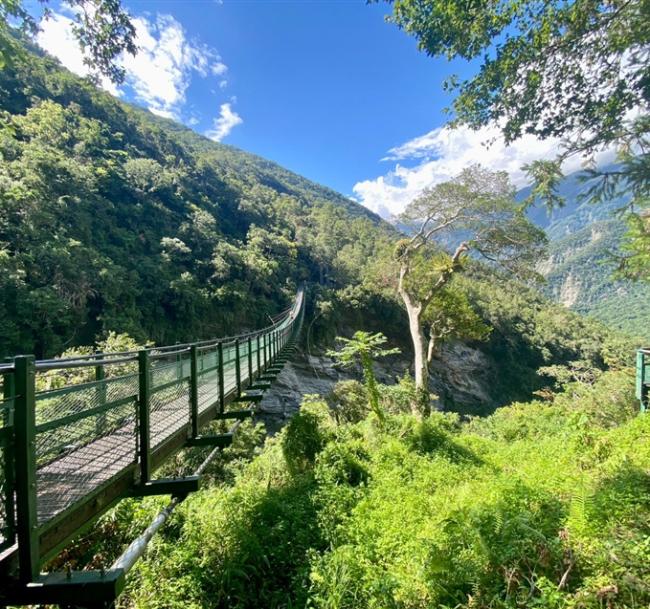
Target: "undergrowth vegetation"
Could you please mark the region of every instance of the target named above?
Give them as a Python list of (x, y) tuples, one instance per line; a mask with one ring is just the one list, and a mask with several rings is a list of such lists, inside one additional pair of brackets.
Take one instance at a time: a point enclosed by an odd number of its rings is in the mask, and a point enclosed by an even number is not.
[(310, 607), (324, 609), (508, 608), (521, 607), (568, 608), (638, 608), (650, 605), (650, 417), (638, 414), (629, 371), (608, 371), (589, 381), (572, 381), (551, 398), (502, 408), (490, 417), (461, 421), (457, 415), (437, 413), (423, 420), (408, 414), (414, 389), (408, 379), (391, 388), (379, 387), (386, 414), (383, 424), (362, 405), (368, 401), (361, 386), (348, 383), (328, 403), (308, 395), (298, 415), (249, 463), (237, 462), (233, 484), (220, 484), (188, 498), (134, 572), (121, 606), (154, 607)]

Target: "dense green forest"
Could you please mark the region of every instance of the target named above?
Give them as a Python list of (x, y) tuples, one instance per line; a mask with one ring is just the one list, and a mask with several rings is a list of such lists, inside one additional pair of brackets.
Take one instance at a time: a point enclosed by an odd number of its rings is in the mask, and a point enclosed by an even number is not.
[[(359, 327), (383, 331), (408, 353), (405, 319), (395, 296), (394, 229), (357, 204), (261, 158), (209, 140), (177, 124), (121, 102), (60, 67), (32, 49), (0, 73), (2, 120), (0, 193), (3, 206), (1, 234), (3, 272), (0, 299), (0, 349), (6, 356), (20, 351), (46, 356), (104, 339), (109, 332), (127, 333), (139, 342), (163, 344), (229, 333), (262, 324), (290, 301), (298, 281), (309, 282), (309, 314), (316, 318), (309, 336), (318, 342)], [(539, 366), (585, 359), (602, 368), (610, 345), (619, 341), (606, 328), (549, 303), (532, 288), (516, 282), (495, 283), (491, 272), (477, 265), (472, 275), (458, 282), (477, 311), (492, 330), (487, 340), (476, 344), (495, 365), (499, 377), (487, 387), (491, 407), (526, 398), (549, 382), (536, 373)], [(478, 405), (448, 404), (458, 409), (481, 410)]]
[(57, 66), (54, 60), (36, 55), (34, 49), (0, 72), (0, 196), (3, 205), (1, 243), (0, 353), (33, 352), (38, 356), (51, 356), (70, 346), (89, 343), (112, 330), (161, 344), (225, 334), (263, 323), (290, 301), (298, 282), (306, 280), (337, 288), (358, 281), (365, 264), (394, 232), (368, 211), (325, 187), (321, 187), (258, 157), (210, 141), (177, 124), (120, 102)]

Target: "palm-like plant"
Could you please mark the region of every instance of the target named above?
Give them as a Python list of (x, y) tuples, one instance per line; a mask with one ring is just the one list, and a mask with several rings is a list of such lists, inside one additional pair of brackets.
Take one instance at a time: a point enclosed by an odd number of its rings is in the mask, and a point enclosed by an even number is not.
[(333, 358), (341, 365), (345, 367), (351, 366), (358, 362), (362, 368), (370, 407), (382, 425), (385, 420), (385, 414), (380, 405), (380, 397), (376, 379), (373, 368), (373, 361), (377, 358), (399, 353), (399, 348), (386, 349), (381, 346), (387, 342), (387, 338), (380, 332), (374, 334), (363, 331), (356, 331), (352, 338), (337, 337), (337, 341), (344, 345), (337, 351), (328, 351), (328, 355)]

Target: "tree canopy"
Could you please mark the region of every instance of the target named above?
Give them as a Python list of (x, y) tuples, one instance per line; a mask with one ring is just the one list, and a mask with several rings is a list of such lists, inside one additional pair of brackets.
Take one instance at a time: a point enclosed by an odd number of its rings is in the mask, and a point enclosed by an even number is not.
[(593, 161), (595, 153), (613, 147), (617, 150), (617, 166), (598, 169), (593, 162), (585, 178), (600, 177), (585, 196), (597, 202), (628, 190), (633, 195), (625, 211), (631, 216), (626, 255), (621, 260), (621, 271), (631, 277), (645, 276), (638, 267), (649, 263), (645, 254), (650, 239), (646, 214), (650, 199), (650, 7), (648, 0), (583, 0), (539, 2), (535, 0), (476, 1), (386, 0), (394, 5), (391, 20), (418, 40), (419, 48), (430, 55), (479, 62), (478, 72), (464, 81), (452, 75), (446, 82), (445, 88), (454, 93), (452, 125), (466, 125), (474, 129), (489, 125), (498, 127), (507, 144), (528, 133), (543, 139), (551, 137), (560, 138), (562, 143), (555, 159), (535, 161), (526, 167), (534, 184), (529, 203), (541, 201), (550, 207), (564, 204), (558, 188), (562, 175), (561, 167), (566, 158), (576, 154)]
[(468, 316), (463, 298), (451, 298), (450, 292), (443, 296), (453, 278), (464, 270), (466, 257), (471, 254), (521, 277), (529, 277), (546, 243), (544, 233), (531, 224), (514, 198), (515, 192), (505, 172), (492, 172), (477, 165), (465, 169), (453, 179), (430, 188), (409, 204), (402, 217), (403, 222), (413, 225), (413, 237), (398, 242), (395, 253), (399, 266), (398, 292), (406, 308), (414, 351), (415, 379), (424, 412), (428, 410), (429, 390), (427, 342), (435, 345), (438, 331), (429, 319), (429, 338), (425, 332), (425, 316), (434, 300), (457, 308), (446, 315), (449, 324), (454, 317), (472, 337), (479, 332), (477, 321)]
[[(91, 70), (92, 77), (105, 76), (115, 83), (121, 83), (126, 75), (124, 69), (117, 60), (124, 51), (134, 56), (137, 51), (135, 40), (135, 30), (128, 12), (121, 6), (121, 0), (67, 0), (66, 5), (74, 12), (73, 33), (78, 42), (85, 62)], [(0, 34), (4, 34), (0, 39), (0, 70), (7, 63), (12, 61), (12, 56), (23, 51), (21, 46), (7, 34), (9, 25), (15, 25), (20, 32), (30, 35), (36, 34), (39, 29), (38, 21), (21, 0), (0, 0)], [(51, 13), (48, 7), (49, 0), (37, 0), (44, 7), (43, 18), (47, 19)]]
[(457, 122), (476, 128), (488, 124), (497, 124), (508, 143), (527, 133), (544, 138), (551, 136), (565, 137), (574, 134), (578, 138), (567, 144), (571, 150), (591, 150), (631, 134), (629, 122), (631, 112), (637, 110), (647, 112), (650, 101), (650, 25), (648, 0), (585, 0), (540, 2), (532, 0), (508, 0), (496, 3), (488, 0), (435, 2), (428, 0), (387, 0), (393, 4), (392, 21), (417, 38), (419, 47), (429, 55), (480, 61), (479, 72), (464, 81), (452, 76), (447, 82), (447, 88), (458, 93), (453, 105)]

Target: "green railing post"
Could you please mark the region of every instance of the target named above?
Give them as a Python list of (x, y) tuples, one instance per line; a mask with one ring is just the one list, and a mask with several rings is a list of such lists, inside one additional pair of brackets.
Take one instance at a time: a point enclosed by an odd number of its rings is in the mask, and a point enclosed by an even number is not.
[(219, 409), (220, 413), (224, 414), (225, 402), (224, 372), (223, 353), (223, 346), (222, 342), (217, 343), (218, 367), (218, 373), (219, 395)]
[(139, 374), (138, 424), (139, 436), (139, 454), (141, 477), (141, 483), (144, 484), (150, 481), (151, 475), (150, 414), (151, 382), (151, 370), (150, 355), (148, 350), (145, 349), (138, 352)]
[(199, 427), (198, 423), (199, 413), (198, 386), (198, 350), (197, 345), (192, 345), (190, 348), (190, 414), (191, 422), (192, 438), (198, 437), (199, 433)]
[[(97, 390), (97, 399), (98, 405), (103, 406), (106, 404), (107, 392), (106, 382), (102, 382), (105, 380), (105, 369), (103, 364), (95, 365), (95, 379), (98, 383), (96, 388)], [(105, 430), (106, 422), (106, 413), (103, 412), (97, 416), (96, 423), (96, 435), (101, 436)], [(96, 354), (101, 359), (103, 359), (103, 354)]]
[[(180, 380), (182, 376), (182, 358), (181, 353), (177, 353), (175, 357), (176, 357), (176, 376), (177, 380)], [(181, 344), (177, 342), (174, 344), (176, 345)]]
[(252, 345), (252, 340), (250, 335), (247, 340), (247, 344), (248, 366), (248, 385), (252, 384), (253, 374), (253, 368)]
[[(14, 500), (15, 482), (14, 462), (15, 456), (15, 446), (13, 436), (6, 445), (4, 449), (4, 461), (3, 466), (5, 485), (5, 513), (6, 523), (4, 532), (6, 545), (12, 545), (15, 538), (15, 504)], [(13, 426), (13, 416), (12, 409), (15, 413), (15, 373), (4, 375), (3, 382), (3, 395), (5, 406), (9, 406), (4, 410), (3, 419), (3, 427)]]
[(35, 364), (33, 356), (19, 356), (14, 359), (15, 373), (15, 408), (14, 413), (15, 463), (19, 573), (21, 581), (28, 582), (37, 577), (40, 569), (37, 506), (35, 437), (36, 433), (35, 404)]
[(257, 346), (256, 350), (257, 368), (257, 376), (259, 377), (261, 373), (261, 364), (260, 343), (260, 335), (258, 334), (256, 338), (256, 342)]
[(648, 388), (646, 384), (646, 374), (645, 351), (639, 348), (636, 355), (636, 396), (640, 403), (640, 412), (646, 412), (648, 406), (647, 404)]
[(264, 354), (263, 361), (263, 369), (266, 370), (267, 366), (267, 337), (266, 332), (263, 336), (263, 356)]
[(241, 376), (240, 353), (240, 342), (238, 338), (235, 341), (235, 359), (236, 367), (235, 365), (236, 380), (236, 384), (237, 396), (240, 397), (241, 395)]

